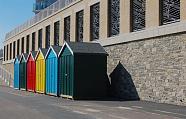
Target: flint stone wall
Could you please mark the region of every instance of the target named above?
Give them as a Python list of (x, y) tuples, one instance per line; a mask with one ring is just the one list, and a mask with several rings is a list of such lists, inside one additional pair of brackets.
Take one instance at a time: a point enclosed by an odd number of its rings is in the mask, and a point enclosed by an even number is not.
[(131, 42), (124, 43), (108, 46), (104, 46), (105, 50), (109, 53), (108, 60), (108, 74), (112, 83), (111, 88), (113, 96), (126, 100), (138, 100), (138, 99), (156, 102), (161, 103), (166, 103), (180, 105), (186, 105), (186, 33), (181, 33), (177, 34), (166, 36), (154, 38)]

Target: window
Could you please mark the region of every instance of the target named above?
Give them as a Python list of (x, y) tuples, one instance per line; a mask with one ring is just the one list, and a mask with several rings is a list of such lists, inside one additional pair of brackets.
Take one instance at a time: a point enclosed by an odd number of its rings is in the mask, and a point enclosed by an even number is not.
[(131, 14), (132, 18), (132, 31), (137, 31), (141, 30), (145, 28), (145, 12), (146, 0), (133, 0), (132, 5), (132, 16)]
[(6, 51), (7, 50), (6, 54), (7, 52), (6, 56), (6, 60), (8, 60), (8, 50), (9, 48), (7, 44), (6, 48), (7, 47)]
[(65, 18), (64, 19), (64, 40), (66, 41), (70, 41), (70, 19), (71, 21), (70, 16), (69, 16)]
[(83, 42), (83, 19), (84, 11), (83, 10), (76, 13), (76, 41), (79, 42)]
[(42, 30), (41, 28), (38, 32), (38, 48), (42, 48)]
[(98, 3), (96, 4), (92, 6), (91, 5), (90, 12), (91, 15), (90, 18), (91, 16), (90, 21), (90, 40), (93, 41), (99, 39), (99, 27), (100, 25), (99, 24), (100, 20), (99, 22), (100, 16), (100, 3)]
[(22, 49), (21, 48), (21, 53), (24, 53), (24, 37), (22, 37), (22, 41), (21, 45)]
[(10, 43), (10, 61), (12, 58), (12, 43)]
[(16, 41), (14, 41), (13, 44), (13, 58), (15, 58), (15, 51)]
[(33, 32), (32, 35), (32, 51), (35, 51), (35, 34), (37, 33)]
[(120, 30), (120, 0), (109, 0), (108, 5), (108, 28), (109, 26), (108, 30), (109, 34), (108, 33), (109, 37), (114, 36), (119, 34)]
[(20, 40), (18, 38), (17, 43), (17, 55), (19, 55), (20, 47), (19, 48), (20, 44)]
[(46, 38), (45, 41), (46, 41), (45, 44), (45, 48), (49, 48), (50, 46), (50, 25), (48, 25), (47, 27), (46, 25), (45, 38)]
[(4, 61), (5, 61), (5, 57), (6, 50), (6, 46), (4, 46), (4, 51), (3, 49), (4, 53), (3, 55), (4, 55), (3, 59), (4, 57)]
[(178, 22), (180, 19), (180, 0), (161, 0), (161, 10), (160, 8), (161, 12), (161, 23), (162, 25), (171, 23), (176, 22)]
[(26, 46), (26, 53), (29, 53), (29, 43), (30, 37), (31, 36), (27, 35)]
[(54, 45), (60, 46), (59, 45), (59, 36), (60, 26), (60, 22), (58, 21), (54, 23)]

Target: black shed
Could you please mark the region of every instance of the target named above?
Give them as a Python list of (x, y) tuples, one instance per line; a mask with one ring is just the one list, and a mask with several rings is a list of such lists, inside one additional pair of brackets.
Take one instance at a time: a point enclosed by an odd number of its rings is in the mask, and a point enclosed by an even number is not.
[(59, 76), (58, 75), (59, 81), (60, 93), (62, 97), (65, 97), (75, 99), (96, 99), (106, 97), (107, 93), (108, 84), (109, 80), (107, 78), (107, 58), (108, 54), (107, 53), (101, 45), (97, 43), (90, 43), (70, 42), (65, 42), (59, 54), (58, 66)]

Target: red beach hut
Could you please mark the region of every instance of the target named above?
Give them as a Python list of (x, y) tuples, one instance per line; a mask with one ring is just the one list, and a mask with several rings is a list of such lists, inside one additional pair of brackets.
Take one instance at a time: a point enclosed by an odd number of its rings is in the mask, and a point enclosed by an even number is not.
[(30, 53), (27, 60), (27, 90), (30, 91), (35, 92), (36, 88), (36, 64), (35, 59), (37, 52), (35, 51), (34, 51), (30, 52)]

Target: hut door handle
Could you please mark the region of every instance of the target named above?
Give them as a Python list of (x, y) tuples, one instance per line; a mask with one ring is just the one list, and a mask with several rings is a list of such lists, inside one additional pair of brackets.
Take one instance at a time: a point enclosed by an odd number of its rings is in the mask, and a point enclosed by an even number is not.
[(67, 77), (67, 74), (64, 75)]

